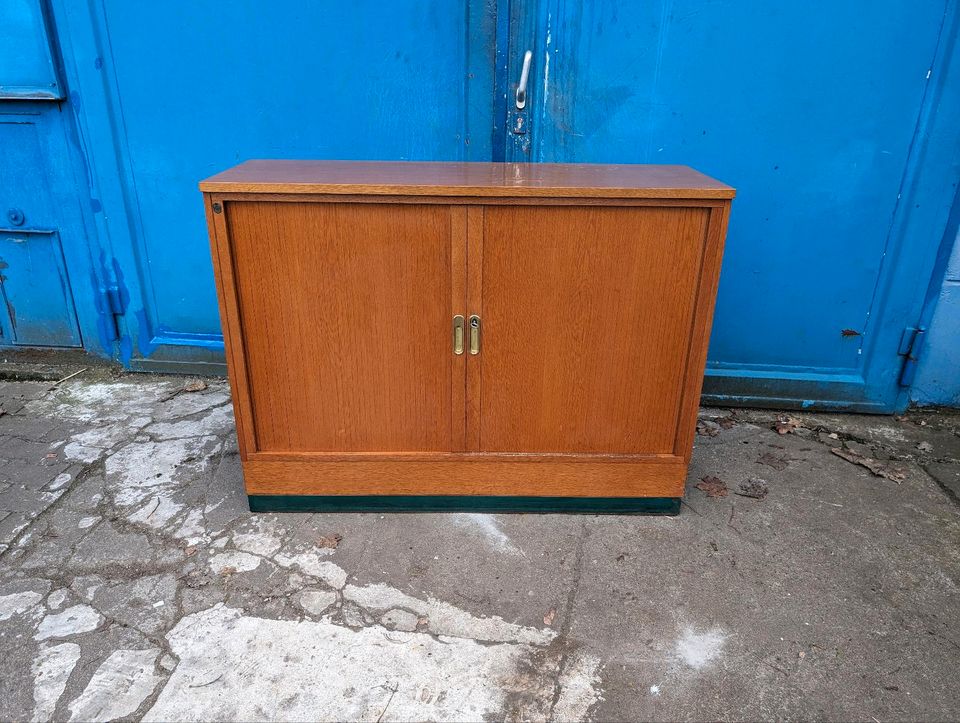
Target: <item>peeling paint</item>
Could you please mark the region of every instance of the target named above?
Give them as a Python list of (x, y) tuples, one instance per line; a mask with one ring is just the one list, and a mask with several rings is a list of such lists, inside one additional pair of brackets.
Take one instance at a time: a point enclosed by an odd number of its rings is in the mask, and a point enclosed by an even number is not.
[(41, 622), (33, 639), (40, 641), (51, 638), (65, 637), (95, 630), (103, 621), (102, 616), (88, 605), (75, 605), (57, 614), (49, 614)]
[[(526, 670), (536, 649), (529, 644), (505, 643), (483, 644), (464, 638), (438, 638), (425, 633), (388, 631), (377, 625), (354, 630), (326, 621), (290, 621), (259, 618), (220, 605), (183, 618), (167, 638), (173, 651), (181, 660), (145, 721), (246, 720), (267, 718), (267, 710), (283, 720), (368, 720), (375, 721), (504, 719), (512, 688), (533, 699), (530, 708), (542, 719), (556, 693), (552, 683), (532, 688)], [(561, 682), (573, 688), (558, 690), (559, 710), (578, 716), (600, 695), (589, 690), (595, 682), (595, 666), (589, 662), (572, 666)]]
[(74, 643), (63, 643), (58, 645), (42, 647), (38, 656), (32, 665), (31, 671), (34, 677), (34, 710), (31, 721), (37, 723), (50, 720), (54, 714), (56, 706), (65, 689), (68, 680), (81, 655), (80, 646)]
[(0, 621), (6, 620), (15, 615), (23, 613), (39, 603), (42, 598), (41, 594), (29, 591), (0, 596)]
[(131, 715), (153, 691), (160, 679), (155, 670), (155, 662), (160, 651), (156, 649), (140, 650), (119, 650), (113, 653), (101, 664), (80, 696), (70, 704), (71, 721), (112, 720)]

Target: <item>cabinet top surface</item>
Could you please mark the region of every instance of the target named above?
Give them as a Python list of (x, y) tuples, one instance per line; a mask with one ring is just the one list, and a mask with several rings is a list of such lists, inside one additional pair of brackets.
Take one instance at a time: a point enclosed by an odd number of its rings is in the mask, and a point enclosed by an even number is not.
[(449, 162), (250, 160), (200, 182), (201, 191), (219, 193), (348, 194), (509, 197), (581, 197), (602, 198), (733, 199), (736, 190), (687, 166), (638, 164), (630, 165)]

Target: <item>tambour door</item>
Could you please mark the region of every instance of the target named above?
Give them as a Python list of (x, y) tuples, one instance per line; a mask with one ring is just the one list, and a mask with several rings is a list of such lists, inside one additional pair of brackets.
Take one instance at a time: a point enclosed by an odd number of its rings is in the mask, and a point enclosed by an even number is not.
[(482, 270), (471, 264), (471, 274), (482, 273), (482, 309), (474, 312), (482, 318), (482, 348), (477, 356), (480, 394), (467, 436), (480, 451), (651, 454), (673, 454), (710, 209), (701, 207), (587, 206), (547, 206), (489, 206), (483, 209)]
[(463, 437), (463, 363), (451, 353), (451, 310), (462, 313), (465, 265), (462, 234), (455, 233), (453, 222), (463, 210), (441, 205), (362, 203), (227, 201), (224, 210), (231, 252), (253, 422), (253, 452), (434, 452), (461, 449)]

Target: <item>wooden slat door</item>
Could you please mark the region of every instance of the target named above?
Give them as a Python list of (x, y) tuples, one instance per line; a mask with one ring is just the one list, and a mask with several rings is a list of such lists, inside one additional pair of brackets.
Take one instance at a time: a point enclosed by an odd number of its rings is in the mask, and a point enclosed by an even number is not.
[(489, 452), (673, 453), (693, 315), (709, 215), (708, 208), (580, 206), (486, 206), (482, 211), (482, 240), (471, 230), (471, 288), (475, 274), (482, 289), (479, 300), (471, 290), (471, 311), (482, 316), (482, 346), (480, 354), (468, 361), (471, 392), (481, 396), (468, 402), (468, 438), (472, 449)]
[(257, 201), (228, 203), (226, 210), (252, 410), (255, 452), (442, 452), (462, 449), (464, 429), (464, 363), (451, 351), (451, 312), (464, 313), (465, 210), (441, 205)]

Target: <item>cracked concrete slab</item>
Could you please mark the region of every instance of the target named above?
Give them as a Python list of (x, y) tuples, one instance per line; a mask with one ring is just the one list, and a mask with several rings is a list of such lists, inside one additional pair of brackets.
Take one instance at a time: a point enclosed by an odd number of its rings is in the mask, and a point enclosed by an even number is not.
[[(899, 417), (704, 409), (682, 513), (676, 518), (557, 515), (417, 514), (251, 514), (246, 506), (227, 385), (221, 380), (189, 392), (183, 379), (96, 371), (62, 383), (0, 383), (0, 599), (0, 718), (27, 720), (314, 720), (319, 718), (377, 720), (669, 720), (798, 718), (939, 720), (957, 718), (960, 700), (954, 672), (960, 652), (960, 530), (960, 415), (924, 410)], [(762, 478), (768, 493), (759, 500), (739, 495), (741, 482)], [(728, 494), (712, 497), (693, 486), (705, 475), (719, 479)], [(903, 475), (884, 478), (882, 465), (896, 465)]]

